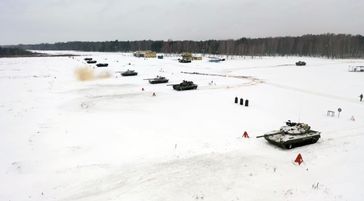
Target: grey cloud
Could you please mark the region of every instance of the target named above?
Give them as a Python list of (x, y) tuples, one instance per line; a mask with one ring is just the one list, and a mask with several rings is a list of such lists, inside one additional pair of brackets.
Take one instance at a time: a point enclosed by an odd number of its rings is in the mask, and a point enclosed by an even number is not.
[(111, 40), (176, 39), (190, 39), (194, 40), (217, 39), (233, 39), (243, 37), (257, 37), (295, 35), (325, 33), (329, 32), (338, 33), (364, 34), (364, 11), (364, 1), (358, 0), (322, 0), (318, 1), (312, 0), (264, 0), (259, 1), (253, 0), (158, 0), (151, 1), (141, 0), (128, 1), (124, 0), (20, 0), (0, 0), (0, 20), (1, 30), (0, 44), (36, 43), (78, 40), (89, 41)]

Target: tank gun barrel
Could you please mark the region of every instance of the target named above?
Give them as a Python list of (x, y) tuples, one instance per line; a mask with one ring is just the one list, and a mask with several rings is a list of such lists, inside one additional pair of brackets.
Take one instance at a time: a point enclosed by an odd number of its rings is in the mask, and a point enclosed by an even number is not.
[(258, 136), (256, 136), (256, 138), (260, 138), (268, 136), (273, 136), (274, 135), (281, 134), (281, 132), (279, 131), (273, 131), (273, 132), (266, 134)]

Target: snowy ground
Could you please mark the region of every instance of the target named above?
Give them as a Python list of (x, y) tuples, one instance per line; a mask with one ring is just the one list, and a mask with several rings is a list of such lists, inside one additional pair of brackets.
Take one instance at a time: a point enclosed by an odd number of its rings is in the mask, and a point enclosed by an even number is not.
[[(364, 60), (332, 60), (317, 58), (277, 57), (236, 57), (220, 63), (209, 63), (206, 59), (188, 64), (179, 64), (176, 57), (168, 56), (164, 60), (135, 58), (125, 53), (81, 53), (80, 57), (18, 58), (0, 58), (0, 125), (1, 129), (0, 152), (0, 200), (9, 201), (41, 200), (80, 201), (121, 200), (130, 201), (177, 201), (198, 200), (215, 201), (260, 200), (329, 201), (338, 200), (361, 201), (364, 197), (361, 187), (364, 183), (364, 163), (362, 159), (364, 152), (364, 102), (359, 102), (359, 94), (364, 92), (364, 73), (351, 73), (347, 71), (349, 65), (362, 65)], [(264, 139), (254, 137), (279, 128), (287, 119), (309, 123), (313, 129), (322, 131), (322, 137), (316, 144), (284, 151), (267, 143)], [(112, 74), (112, 78), (81, 82), (74, 77), (74, 70), (84, 65), (84, 56), (90, 56), (101, 62), (109, 63), (109, 68), (95, 68), (96, 74), (106, 70)], [(171, 83), (178, 83), (184, 79), (193, 81), (199, 85), (198, 90), (178, 92), (165, 84), (151, 86), (145, 79), (157, 75), (167, 76)], [(114, 72), (133, 69), (140, 73), (135, 77), (122, 77)], [(250, 107), (243, 107), (233, 103), (235, 96), (250, 100)], [(327, 110), (337, 111), (339, 106), (342, 110), (340, 117), (326, 117)], [(182, 74), (181, 71), (225, 75), (229, 77)], [(302, 154), (304, 162), (300, 167), (293, 162), (298, 153)], [(309, 64), (301, 68), (292, 64), (302, 59)], [(241, 138), (244, 131), (249, 133), (250, 139)], [(246, 79), (236, 76), (252, 76)], [(353, 115), (356, 121), (350, 120)]]

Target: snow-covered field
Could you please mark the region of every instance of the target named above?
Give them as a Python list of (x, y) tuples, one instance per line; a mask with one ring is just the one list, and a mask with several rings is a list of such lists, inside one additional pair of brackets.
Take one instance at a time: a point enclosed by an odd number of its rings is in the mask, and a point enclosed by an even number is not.
[[(364, 184), (364, 102), (359, 102), (359, 95), (364, 92), (364, 73), (352, 73), (347, 71), (349, 65), (364, 65), (364, 60), (333, 60), (318, 58), (278, 57), (236, 57), (220, 63), (209, 63), (206, 59), (188, 64), (177, 63), (177, 57), (167, 56), (164, 60), (135, 58), (126, 53), (89, 53), (75, 52), (83, 56), (75, 57), (21, 58), (0, 58), (0, 126), (1, 130), (0, 151), (0, 200), (9, 201), (42, 200), (79, 201), (186, 201), (190, 200), (223, 201), (251, 200), (331, 201), (337, 200), (360, 201), (364, 199), (364, 192), (361, 188)], [(287, 150), (270, 145), (262, 138), (254, 137), (279, 128), (287, 119), (308, 123), (314, 129), (322, 132), (320, 140), (315, 144)], [(112, 74), (111, 78), (80, 82), (74, 75), (75, 69), (86, 65), (82, 59), (89, 55), (99, 62), (110, 63), (108, 68), (95, 68), (95, 74), (106, 71)], [(199, 85), (198, 90), (177, 92), (165, 84), (151, 85), (144, 79), (154, 77), (158, 75), (165, 76), (174, 84), (188, 79)], [(134, 68), (139, 74), (134, 77), (122, 77), (115, 72)], [(249, 108), (234, 104), (235, 96), (250, 100)], [(180, 71), (225, 75), (228, 77), (184, 74)], [(293, 162), (299, 152), (305, 162), (299, 166)], [(295, 67), (294, 62), (304, 60), (309, 64), (304, 67)], [(326, 117), (328, 109), (337, 112), (335, 117)], [(244, 131), (248, 132), (251, 138), (241, 138)], [(343, 108), (338, 119), (337, 108)], [(251, 76), (245, 79), (237, 76)]]

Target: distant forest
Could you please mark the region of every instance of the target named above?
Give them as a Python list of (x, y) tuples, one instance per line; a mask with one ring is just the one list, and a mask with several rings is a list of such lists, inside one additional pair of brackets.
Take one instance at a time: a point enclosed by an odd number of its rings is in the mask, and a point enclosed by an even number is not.
[(36, 54), (29, 51), (19, 48), (6, 48), (0, 47), (0, 57), (8, 57), (25, 56), (32, 56)]
[(306, 35), (295, 37), (279, 37), (257, 38), (243, 38), (236, 40), (217, 40), (195, 41), (186, 40), (182, 41), (154, 41), (150, 40), (134, 41), (123, 41), (87, 42), (66, 42), (50, 44), (22, 45), (17, 46), (27, 49), (38, 50), (66, 50), (89, 51), (114, 52), (129, 52), (141, 50), (152, 50), (161, 53), (176, 53), (189, 52), (207, 54), (234, 55), (263, 56), (309, 56), (335, 58), (364, 58), (364, 37), (360, 35), (334, 34), (323, 34), (319, 35)]

